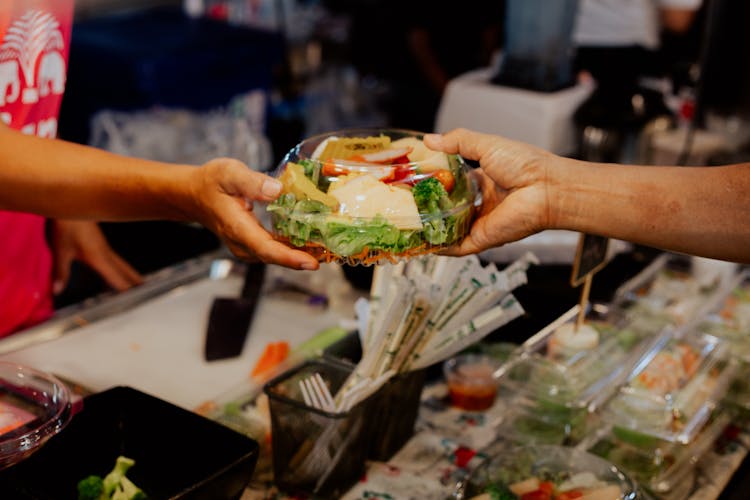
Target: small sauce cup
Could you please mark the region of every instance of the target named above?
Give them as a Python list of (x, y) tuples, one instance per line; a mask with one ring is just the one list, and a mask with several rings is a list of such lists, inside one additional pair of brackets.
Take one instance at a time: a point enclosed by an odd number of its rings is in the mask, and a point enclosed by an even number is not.
[(502, 365), (499, 360), (483, 354), (462, 354), (447, 360), (443, 366), (444, 375), (446, 380), (452, 405), (458, 408), (470, 411), (482, 411), (491, 407), (494, 403), (497, 393), (497, 381), (492, 374)]

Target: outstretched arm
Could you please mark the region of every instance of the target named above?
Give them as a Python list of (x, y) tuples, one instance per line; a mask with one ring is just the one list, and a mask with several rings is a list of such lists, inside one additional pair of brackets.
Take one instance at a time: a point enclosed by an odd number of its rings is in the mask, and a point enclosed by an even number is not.
[(293, 250), (274, 240), (262, 227), (251, 211), (253, 201), (270, 201), (278, 195), (281, 183), (268, 176), (251, 170), (239, 161), (228, 159), (217, 159), (199, 167), (164, 163), (120, 156), (93, 148), (58, 140), (43, 139), (27, 136), (0, 125), (0, 209), (29, 212), (56, 218), (80, 218), (107, 221), (156, 219), (199, 222), (218, 235), (238, 257), (245, 258), (256, 256), (264, 261), (296, 268), (316, 269), (319, 263), (305, 252)]
[(500, 137), (463, 130), (455, 130), (442, 136), (425, 136), (428, 147), (478, 160), (481, 166), (480, 174), (485, 201), (482, 211), (469, 236), (455, 252), (462, 254), (476, 252), (516, 240), (546, 229), (565, 229), (601, 235), (672, 251), (738, 262), (750, 262), (750, 164), (706, 167), (639, 166), (593, 163), (561, 157), (532, 146)]

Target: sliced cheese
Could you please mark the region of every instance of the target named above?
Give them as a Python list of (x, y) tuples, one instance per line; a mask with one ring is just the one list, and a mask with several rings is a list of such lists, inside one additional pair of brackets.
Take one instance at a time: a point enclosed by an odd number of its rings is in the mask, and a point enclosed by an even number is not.
[(412, 148), (412, 150), (408, 155), (410, 161), (419, 164), (420, 171), (427, 173), (437, 170), (450, 168), (447, 155), (445, 153), (429, 149), (421, 140), (414, 137), (405, 137), (391, 142), (391, 148)]
[(391, 186), (381, 182), (371, 174), (349, 174), (345, 179), (341, 179), (329, 188), (328, 194), (337, 200), (339, 204), (339, 214), (360, 218), (375, 218), (378, 214), (400, 229), (420, 230), (422, 225), (416, 204), (410, 191)]

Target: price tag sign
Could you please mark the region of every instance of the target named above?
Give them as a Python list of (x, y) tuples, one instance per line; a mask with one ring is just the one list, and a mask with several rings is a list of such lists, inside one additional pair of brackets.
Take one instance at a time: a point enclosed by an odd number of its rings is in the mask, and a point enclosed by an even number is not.
[(576, 287), (585, 282), (587, 277), (594, 274), (604, 267), (607, 255), (609, 239), (605, 237), (582, 233), (579, 239), (571, 277), (571, 286)]
[(594, 274), (600, 270), (606, 263), (607, 254), (609, 239), (605, 237), (581, 233), (579, 240), (571, 277), (571, 286), (576, 287), (582, 284), (584, 285), (581, 293), (579, 313), (576, 323), (576, 332), (583, 323), (588, 303), (588, 299)]

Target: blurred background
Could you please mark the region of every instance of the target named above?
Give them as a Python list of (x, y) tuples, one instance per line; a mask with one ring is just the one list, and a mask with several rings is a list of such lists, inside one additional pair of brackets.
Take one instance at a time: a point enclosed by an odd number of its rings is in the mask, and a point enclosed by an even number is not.
[[(260, 171), (271, 171), (295, 143), (310, 135), (355, 126), (391, 126), (429, 132), (465, 127), (533, 143), (562, 155), (600, 161), (639, 164), (713, 165), (747, 160), (750, 155), (750, 35), (744, 26), (750, 14), (747, 0), (562, 0), (552, 3), (541, 0), (445, 1), (343, 0), (77, 0), (67, 83), (59, 125), (60, 138), (134, 156), (199, 165), (216, 156), (234, 156)], [(163, 221), (102, 225), (113, 246), (141, 272), (148, 273), (221, 246), (214, 235), (197, 226)], [(71, 286), (58, 299), (58, 306), (76, 302), (103, 289), (98, 277), (84, 268), (78, 268)]]

